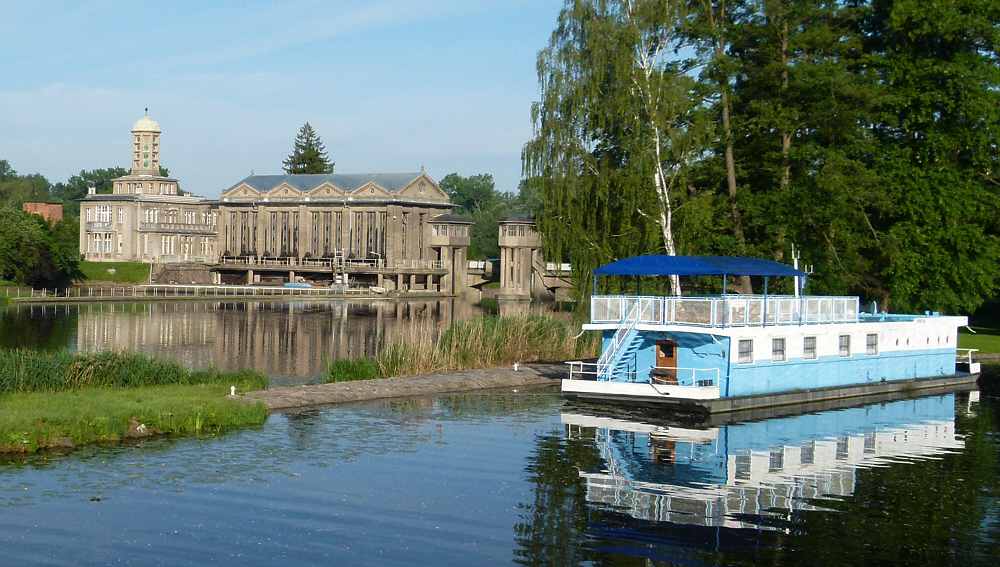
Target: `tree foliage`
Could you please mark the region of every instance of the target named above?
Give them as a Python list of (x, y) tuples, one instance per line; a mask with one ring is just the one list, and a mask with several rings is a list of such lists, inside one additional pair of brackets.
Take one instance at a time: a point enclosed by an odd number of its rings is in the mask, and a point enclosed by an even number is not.
[(78, 266), (79, 258), (78, 242), (79, 224), (75, 217), (68, 217), (52, 225), (37, 215), (32, 215), (8, 206), (0, 206), (0, 280), (12, 281), (18, 284), (36, 286), (68, 284), (80, 275)]
[(586, 282), (597, 265), (634, 254), (671, 252), (671, 235), (678, 253), (744, 255), (783, 260), (794, 243), (817, 271), (810, 284), (815, 292), (857, 294), (907, 312), (938, 308), (963, 313), (974, 309), (1000, 284), (1000, 235), (997, 126), (1000, 119), (1000, 71), (997, 48), (1000, 5), (979, 0), (928, 3), (911, 0), (567, 0), (548, 47), (538, 55), (541, 100), (532, 108), (536, 134), (524, 149), (525, 171), (539, 182), (544, 209), (538, 220), (548, 256), (563, 256), (573, 263), (577, 284)]
[(294, 142), (293, 152), (283, 163), (284, 171), (289, 174), (328, 174), (333, 173), (335, 164), (329, 160), (327, 153), (321, 140), (307, 121), (300, 130)]
[(514, 214), (537, 214), (539, 202), (537, 191), (533, 191), (526, 182), (522, 182), (516, 195), (497, 190), (491, 174), (481, 174), (465, 177), (453, 172), (440, 180), (439, 187), (447, 193), (456, 207), (454, 213), (471, 219), (469, 258), (482, 260), (499, 257), (500, 253), (498, 241), (498, 223), (503, 217)]

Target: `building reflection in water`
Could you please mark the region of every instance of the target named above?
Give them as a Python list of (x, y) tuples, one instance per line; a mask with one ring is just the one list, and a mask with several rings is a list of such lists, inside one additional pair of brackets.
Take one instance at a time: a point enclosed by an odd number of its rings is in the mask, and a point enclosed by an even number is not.
[(915, 458), (928, 458), (965, 447), (955, 430), (955, 395), (905, 400), (872, 406), (701, 429), (652, 424), (588, 414), (578, 408), (561, 414), (569, 437), (593, 436), (600, 453), (603, 470), (579, 472), (586, 483), (586, 501), (647, 521), (722, 528), (766, 528), (766, 518), (786, 518), (798, 511), (822, 509), (822, 500), (854, 494), (857, 470)]
[(77, 314), (77, 345), (79, 351), (129, 350), (172, 359), (189, 368), (215, 367), (225, 370), (254, 369), (273, 377), (286, 378), (293, 382), (323, 374), (330, 359), (373, 355), (379, 342), (426, 336), (436, 337), (439, 330), (455, 321), (480, 316), (482, 310), (469, 302), (457, 299), (418, 301), (386, 300), (274, 302), (195, 301), (110, 304), (92, 304), (81, 306)]

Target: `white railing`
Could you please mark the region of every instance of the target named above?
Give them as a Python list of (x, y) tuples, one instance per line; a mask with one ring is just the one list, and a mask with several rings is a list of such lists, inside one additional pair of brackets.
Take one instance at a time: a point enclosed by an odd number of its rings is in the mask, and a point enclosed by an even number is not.
[(216, 233), (216, 227), (210, 225), (204, 224), (175, 223), (144, 222), (139, 222), (139, 230), (145, 232), (163, 232), (192, 233)]
[(114, 226), (112, 222), (85, 222), (85, 231), (102, 230), (112, 230)]
[(634, 328), (636, 323), (639, 319), (639, 315), (641, 311), (640, 302), (636, 302), (631, 307), (622, 324), (613, 337), (609, 346), (602, 354), (597, 363), (600, 378), (601, 377), (606, 377), (610, 378), (611, 368), (611, 363), (615, 355), (624, 343), (625, 339)]
[(604, 381), (610, 379), (621, 382), (636, 383), (648, 383), (666, 386), (705, 387), (719, 386), (720, 372), (719, 368), (656, 367), (652, 367), (648, 370), (671, 371), (676, 382), (666, 380), (666, 376), (660, 376), (655, 379), (650, 377), (647, 371), (641, 373), (637, 371), (618, 373), (612, 373), (606, 376), (600, 363), (576, 361), (566, 362), (570, 367), (569, 374), (569, 380), (597, 380)]
[(973, 353), (978, 351), (980, 349), (967, 349), (958, 348), (956, 351), (956, 362), (961, 363), (967, 363), (971, 365), (973, 362)]
[(633, 304), (637, 302), (641, 305), (639, 322), (650, 324), (674, 324), (713, 327), (809, 324), (858, 322), (860, 300), (856, 297), (820, 296), (786, 296), (729, 295), (705, 297), (647, 297), (625, 296), (593, 296), (591, 300), (591, 323), (621, 323)]

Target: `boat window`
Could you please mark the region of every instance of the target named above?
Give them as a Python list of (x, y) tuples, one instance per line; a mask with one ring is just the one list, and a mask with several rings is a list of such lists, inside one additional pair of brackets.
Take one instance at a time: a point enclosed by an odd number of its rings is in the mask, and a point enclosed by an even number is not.
[(878, 334), (867, 334), (866, 341), (866, 355), (878, 355)]
[(772, 362), (784, 362), (786, 359), (785, 342), (785, 338), (772, 338)]
[(851, 356), (851, 335), (839, 335), (839, 356), (843, 357), (847, 357)]
[(803, 342), (803, 359), (808, 360), (815, 360), (817, 357), (817, 352), (816, 347), (817, 337), (804, 337)]
[(738, 364), (746, 364), (753, 363), (753, 339), (744, 339), (738, 341)]

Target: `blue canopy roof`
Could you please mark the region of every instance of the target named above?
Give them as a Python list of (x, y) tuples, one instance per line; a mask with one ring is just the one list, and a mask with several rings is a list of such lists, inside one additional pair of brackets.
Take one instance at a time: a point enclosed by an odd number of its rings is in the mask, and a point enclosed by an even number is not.
[(595, 270), (595, 275), (724, 275), (747, 276), (795, 276), (806, 277), (806, 273), (777, 262), (755, 258), (739, 257), (689, 256), (646, 255), (623, 259), (603, 266)]

